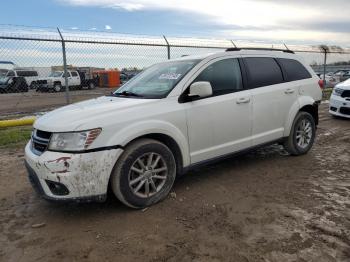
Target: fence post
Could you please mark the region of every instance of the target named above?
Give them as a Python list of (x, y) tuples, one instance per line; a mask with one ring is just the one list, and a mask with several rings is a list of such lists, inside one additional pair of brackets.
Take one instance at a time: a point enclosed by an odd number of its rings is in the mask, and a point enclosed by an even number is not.
[(167, 50), (168, 60), (170, 60), (170, 45), (166, 37), (165, 36), (164, 34), (163, 37), (165, 41), (167, 46)]
[(324, 59), (323, 74), (324, 72), (323, 79), (325, 83), (326, 80), (326, 72), (327, 58), (327, 51), (328, 50), (324, 49)]
[(232, 44), (234, 47), (235, 48), (237, 48), (236, 44), (232, 41), (234, 40), (230, 40)]
[(63, 37), (58, 27), (57, 29), (61, 39), (62, 45), (63, 63), (64, 70), (65, 86), (65, 91), (66, 101), (68, 105), (70, 102), (69, 90), (68, 81), (68, 75), (67, 68), (66, 55), (65, 42)]
[(327, 62), (327, 58), (328, 48), (324, 47), (323, 49), (324, 53), (324, 58), (323, 73), (323, 98), (325, 99), (326, 94), (324, 90), (325, 90), (327, 82), (326, 84), (326, 72)]

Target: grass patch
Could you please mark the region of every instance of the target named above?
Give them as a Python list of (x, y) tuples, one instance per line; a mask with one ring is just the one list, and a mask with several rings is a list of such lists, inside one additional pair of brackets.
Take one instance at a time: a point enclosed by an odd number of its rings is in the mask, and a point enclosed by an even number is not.
[(0, 147), (10, 147), (24, 144), (29, 140), (31, 136), (32, 126), (24, 126), (20, 127), (0, 128)]
[(329, 100), (333, 90), (333, 88), (327, 88), (323, 90), (323, 100)]

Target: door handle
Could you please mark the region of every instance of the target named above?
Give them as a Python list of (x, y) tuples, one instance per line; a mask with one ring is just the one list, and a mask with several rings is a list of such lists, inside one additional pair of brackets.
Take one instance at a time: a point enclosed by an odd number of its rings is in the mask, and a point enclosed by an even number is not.
[(236, 102), (237, 104), (241, 104), (248, 103), (250, 102), (250, 98), (244, 97), (240, 97), (242, 98), (238, 98)]
[(293, 89), (287, 88), (289, 89), (287, 89), (284, 91), (286, 95), (287, 94), (291, 94), (295, 92), (295, 90)]

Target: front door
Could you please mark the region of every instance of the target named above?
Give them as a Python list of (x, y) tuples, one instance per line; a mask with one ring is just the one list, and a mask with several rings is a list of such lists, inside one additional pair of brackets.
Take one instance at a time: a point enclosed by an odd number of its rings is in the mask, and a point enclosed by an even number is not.
[(251, 99), (250, 90), (245, 90), (243, 87), (240, 66), (238, 59), (232, 58), (221, 58), (213, 61), (204, 67), (192, 83), (200, 81), (209, 81), (213, 89), (213, 96), (185, 103), (187, 117), (189, 142), (190, 148), (191, 164), (197, 163), (206, 160), (225, 155), (251, 146)]

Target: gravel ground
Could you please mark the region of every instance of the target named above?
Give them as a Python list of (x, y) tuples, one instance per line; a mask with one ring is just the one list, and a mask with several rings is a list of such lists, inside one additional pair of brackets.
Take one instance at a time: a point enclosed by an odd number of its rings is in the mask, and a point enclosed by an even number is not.
[(272, 146), (193, 171), (178, 180), (175, 184), (173, 194), (157, 205), (144, 210), (132, 210), (124, 206), (111, 196), (107, 202), (102, 204), (75, 204), (63, 205), (48, 203), (36, 196), (29, 184), (23, 164), (23, 149), (0, 150), (0, 261), (239, 261), (350, 261), (350, 120), (330, 118), (324, 104), (321, 109), (321, 117), (316, 144), (306, 156), (294, 157), (289, 156), (278, 146)]

